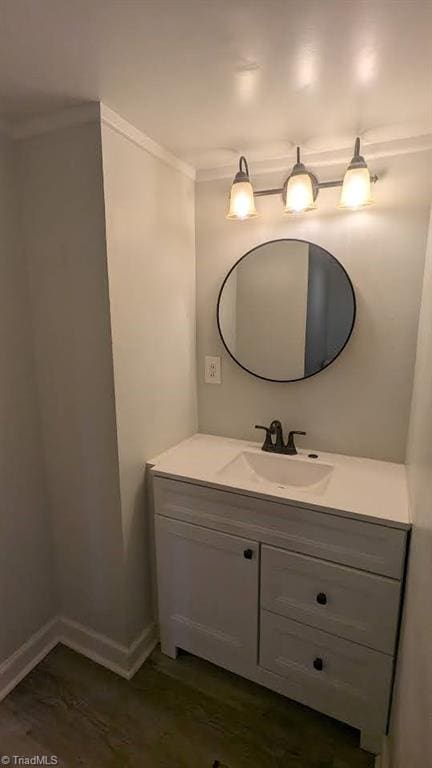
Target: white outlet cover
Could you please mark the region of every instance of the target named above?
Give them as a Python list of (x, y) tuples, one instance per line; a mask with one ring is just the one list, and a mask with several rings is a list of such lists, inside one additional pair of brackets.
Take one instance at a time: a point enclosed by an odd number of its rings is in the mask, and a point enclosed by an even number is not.
[(218, 356), (205, 356), (205, 383), (212, 384), (221, 384), (221, 358)]

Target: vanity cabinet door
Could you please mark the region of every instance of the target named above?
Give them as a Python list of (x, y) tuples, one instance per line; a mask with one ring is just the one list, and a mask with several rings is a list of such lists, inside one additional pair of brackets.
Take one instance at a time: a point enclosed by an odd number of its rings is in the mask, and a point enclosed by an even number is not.
[(175, 656), (176, 648), (181, 648), (237, 672), (246, 671), (257, 664), (259, 544), (255, 542), (156, 515), (156, 541), (160, 622), (162, 649)]

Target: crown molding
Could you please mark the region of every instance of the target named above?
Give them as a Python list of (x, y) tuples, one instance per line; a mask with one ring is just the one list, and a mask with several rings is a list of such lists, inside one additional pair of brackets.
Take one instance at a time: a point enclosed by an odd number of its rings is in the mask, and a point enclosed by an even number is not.
[(100, 120), (100, 105), (96, 102), (80, 105), (51, 113), (22, 120), (15, 122), (9, 124), (9, 135), (15, 140), (22, 140), (61, 129), (93, 122)]
[[(362, 154), (367, 155), (367, 161), (397, 155), (428, 151), (432, 149), (432, 131), (421, 135), (393, 139), (385, 141), (375, 142), (362, 141)], [(352, 155), (353, 147), (353, 142), (348, 146), (343, 146), (326, 151), (315, 151), (302, 148), (302, 160), (307, 164), (322, 167), (348, 163)], [(255, 160), (249, 158), (249, 166), (253, 175), (257, 175), (272, 172), (284, 171), (288, 173), (295, 160), (295, 149), (282, 157)], [(198, 170), (196, 174), (196, 182), (203, 182), (221, 179), (232, 179), (237, 170), (237, 159), (236, 163), (212, 168)]]
[(163, 146), (159, 144), (118, 114), (101, 102), (100, 107), (101, 123), (107, 125), (142, 149), (193, 180), (196, 178), (196, 173), (193, 167), (173, 154)]
[(195, 180), (195, 169), (189, 164), (177, 157), (164, 147), (156, 142), (103, 103), (93, 102), (79, 105), (45, 115), (30, 118), (14, 122), (0, 120), (0, 134), (5, 135), (17, 141), (27, 139), (61, 129), (78, 126), (88, 123), (99, 122), (108, 126), (144, 150), (193, 180)]
[[(15, 121), (9, 121), (0, 117), (0, 134), (18, 141), (65, 128), (94, 122), (106, 125), (129, 140), (142, 149), (191, 179), (201, 182), (232, 178), (237, 170), (237, 157), (235, 162), (196, 170), (191, 164), (179, 158), (106, 105), (101, 102), (90, 102), (41, 116)], [(362, 149), (368, 160), (419, 152), (424, 152), (432, 149), (432, 130), (430, 125), (408, 125), (385, 128), (369, 132), (362, 137)], [(302, 145), (302, 157), (306, 163), (320, 167), (347, 163), (352, 155), (353, 139), (348, 143), (346, 139), (336, 142), (330, 150), (323, 150)], [(283, 155), (271, 157), (255, 157), (253, 148), (241, 150), (237, 155), (246, 154), (253, 175), (283, 171), (287, 173), (295, 160), (295, 146)]]

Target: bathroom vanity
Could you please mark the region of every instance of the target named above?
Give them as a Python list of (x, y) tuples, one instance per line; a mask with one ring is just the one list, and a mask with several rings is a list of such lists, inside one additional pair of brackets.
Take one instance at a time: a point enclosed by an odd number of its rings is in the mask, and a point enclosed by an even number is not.
[(318, 452), (318, 458), (310, 458), (307, 450), (293, 457), (263, 454), (258, 444), (197, 434), (151, 462), (155, 520), (160, 633), (163, 652), (174, 658), (179, 647), (360, 729), (363, 748), (380, 753), (382, 736), (387, 728), (396, 655), (410, 523), (404, 465)]

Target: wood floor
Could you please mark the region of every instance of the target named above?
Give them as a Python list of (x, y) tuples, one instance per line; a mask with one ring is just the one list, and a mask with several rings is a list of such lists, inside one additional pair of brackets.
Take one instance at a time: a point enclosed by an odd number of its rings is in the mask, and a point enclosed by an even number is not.
[(0, 755), (31, 757), (35, 755), (57, 756), (59, 765), (98, 768), (212, 768), (216, 760), (225, 768), (373, 768), (373, 757), (358, 748), (358, 732), (185, 653), (173, 662), (156, 650), (133, 679), (128, 682), (68, 649), (58, 646), (0, 705)]

